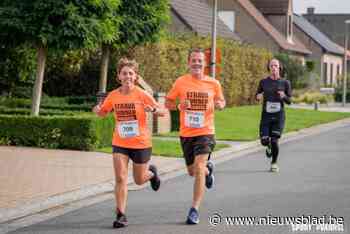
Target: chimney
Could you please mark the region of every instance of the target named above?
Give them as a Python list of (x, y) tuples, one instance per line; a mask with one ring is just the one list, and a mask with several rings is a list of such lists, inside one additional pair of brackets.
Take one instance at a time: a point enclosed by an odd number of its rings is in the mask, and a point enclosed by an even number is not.
[(308, 7), (307, 10), (307, 14), (311, 15), (314, 14), (315, 11), (315, 7)]

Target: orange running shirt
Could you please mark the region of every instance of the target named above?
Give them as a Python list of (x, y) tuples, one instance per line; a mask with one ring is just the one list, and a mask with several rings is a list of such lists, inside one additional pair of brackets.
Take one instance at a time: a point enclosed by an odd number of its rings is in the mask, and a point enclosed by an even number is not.
[(151, 134), (147, 126), (145, 107), (145, 105), (149, 105), (155, 108), (158, 106), (154, 98), (139, 87), (135, 87), (128, 95), (124, 95), (117, 89), (109, 93), (102, 105), (101, 110), (103, 112), (111, 112), (113, 109), (115, 121), (115, 127), (113, 135), (112, 145), (128, 148), (141, 149), (152, 147)]
[(224, 100), (221, 86), (218, 81), (210, 77), (206, 76), (202, 79), (197, 79), (188, 74), (178, 78), (173, 85), (172, 89), (168, 92), (167, 99), (175, 101), (178, 97), (181, 103), (186, 100), (190, 100), (191, 106), (188, 110), (180, 111), (180, 136), (185, 137), (189, 137), (213, 134), (215, 133), (214, 116), (214, 100)]

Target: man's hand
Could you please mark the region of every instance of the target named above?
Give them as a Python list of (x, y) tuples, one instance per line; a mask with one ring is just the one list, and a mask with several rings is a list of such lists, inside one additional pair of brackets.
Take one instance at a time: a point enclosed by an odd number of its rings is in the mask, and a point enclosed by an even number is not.
[(259, 101), (261, 101), (263, 99), (263, 95), (264, 94), (260, 93), (256, 95), (256, 99)]
[(284, 91), (278, 91), (278, 93), (281, 99), (283, 99), (286, 95)]
[(144, 108), (145, 112), (153, 112), (155, 108), (154, 108), (150, 105), (145, 105)]
[(146, 112), (151, 112), (156, 115), (159, 116), (165, 116), (166, 112), (165, 110), (160, 108), (154, 107), (153, 107), (150, 105), (146, 105), (144, 109), (145, 109)]
[(190, 100), (186, 99), (184, 101), (180, 102), (179, 106), (178, 104), (178, 108), (181, 112), (181, 110), (186, 110), (191, 108), (191, 104)]
[(93, 108), (93, 109), (92, 111), (98, 115), (98, 116), (103, 117), (107, 115), (109, 113), (102, 112), (101, 109), (102, 106), (101, 103), (97, 105)]
[(164, 117), (166, 115), (167, 111), (165, 109), (161, 108), (156, 108), (156, 111), (152, 113), (155, 113), (153, 114), (157, 116)]
[(95, 106), (94, 106), (92, 110), (94, 113), (98, 114), (99, 113), (101, 109), (101, 105), (99, 104)]
[(165, 103), (165, 107), (170, 110), (176, 110), (176, 102), (170, 99), (166, 99)]
[(215, 108), (219, 110), (223, 110), (226, 104), (224, 100), (215, 100), (214, 102)]

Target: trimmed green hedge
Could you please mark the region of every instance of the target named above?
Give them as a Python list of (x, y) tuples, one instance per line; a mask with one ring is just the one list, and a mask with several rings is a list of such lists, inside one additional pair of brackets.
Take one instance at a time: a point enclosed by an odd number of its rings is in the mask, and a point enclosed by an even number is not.
[[(8, 108), (0, 106), (0, 114), (7, 115), (30, 115), (31, 110), (27, 108)], [(55, 110), (49, 109), (51, 110), (44, 109), (40, 109), (40, 115), (46, 116), (49, 115), (63, 115), (70, 116), (77, 115), (82, 112), (63, 111), (59, 110)]]
[(110, 146), (111, 144), (112, 132), (114, 128), (114, 121), (112, 116), (107, 117), (107, 119), (102, 119), (92, 115), (80, 116), (42, 116), (38, 117), (9, 115), (0, 115), (0, 145), (6, 145), (29, 146), (48, 148), (70, 149), (83, 150), (91, 150), (99, 147)]
[[(78, 99), (64, 98), (49, 98), (51, 99), (46, 99), (46, 101), (42, 101), (41, 108), (54, 110), (69, 111), (84, 111), (88, 112), (92, 110), (92, 108), (95, 103), (89, 103), (83, 102), (83, 104), (69, 104), (69, 102), (79, 102), (79, 97)], [(4, 98), (0, 100), (0, 106), (3, 106), (9, 108), (26, 108), (30, 109), (31, 107), (31, 100), (29, 99), (17, 98)]]
[[(341, 90), (337, 90), (334, 95), (335, 101), (338, 102), (342, 102), (343, 95), (343, 91)], [(350, 102), (350, 89), (348, 89), (346, 95), (346, 102)]]

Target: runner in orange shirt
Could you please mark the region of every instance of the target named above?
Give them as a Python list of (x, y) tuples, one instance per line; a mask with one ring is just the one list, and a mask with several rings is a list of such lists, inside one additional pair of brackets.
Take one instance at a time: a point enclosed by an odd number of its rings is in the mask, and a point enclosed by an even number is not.
[(146, 112), (152, 112), (159, 115), (165, 114), (159, 108), (158, 104), (153, 97), (135, 85), (137, 81), (138, 73), (138, 64), (133, 60), (121, 59), (118, 64), (118, 77), (121, 83), (121, 87), (109, 93), (105, 100), (94, 108), (93, 110), (97, 115), (102, 117), (106, 116), (109, 112), (113, 111), (116, 123), (112, 141), (113, 155), (113, 162), (116, 181), (115, 182), (116, 214), (116, 219), (112, 226), (116, 228), (124, 227), (128, 225), (127, 219), (125, 214), (127, 198), (127, 194), (128, 164), (130, 158), (133, 162), (133, 175), (136, 184), (141, 185), (149, 181), (153, 190), (157, 191), (160, 186), (160, 179), (157, 173), (157, 168), (153, 165), (147, 166), (151, 156), (152, 149), (151, 134), (147, 128), (146, 117)]
[[(214, 108), (222, 110), (225, 106), (225, 101), (220, 83), (216, 80), (204, 75), (205, 61), (205, 55), (203, 51), (199, 49), (195, 49), (189, 52), (188, 62), (190, 73), (180, 77), (176, 80), (172, 88), (167, 95), (166, 103), (166, 107), (173, 110), (178, 108), (180, 112), (180, 140), (189, 175), (195, 177), (192, 206), (187, 217), (187, 224), (199, 224), (199, 215), (198, 210), (204, 195), (204, 185), (209, 189), (213, 187), (214, 180), (213, 171), (213, 164), (209, 161), (210, 155), (214, 148), (215, 144), (214, 133), (215, 135), (214, 120)], [(180, 104), (176, 106), (177, 98)]]

